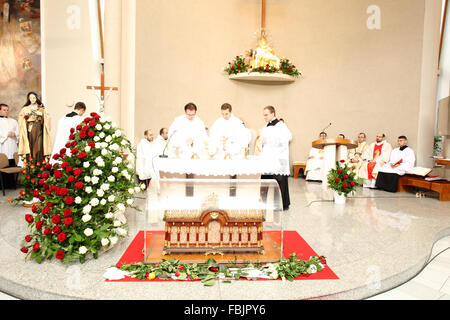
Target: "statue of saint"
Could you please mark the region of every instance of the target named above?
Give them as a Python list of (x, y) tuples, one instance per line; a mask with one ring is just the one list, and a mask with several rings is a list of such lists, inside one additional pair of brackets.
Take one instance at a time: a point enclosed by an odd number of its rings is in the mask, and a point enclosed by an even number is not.
[(259, 41), (259, 45), (253, 53), (254, 57), (252, 66), (253, 68), (257, 68), (261, 67), (266, 68), (267, 66), (272, 67), (279, 69), (280, 65), (280, 59), (276, 56), (274, 51), (268, 44), (264, 35), (262, 33)]

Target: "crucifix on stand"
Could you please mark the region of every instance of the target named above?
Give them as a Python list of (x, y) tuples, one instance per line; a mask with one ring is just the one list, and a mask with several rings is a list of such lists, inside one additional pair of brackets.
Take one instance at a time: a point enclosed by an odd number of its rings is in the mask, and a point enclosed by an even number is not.
[[(98, 113), (103, 116), (105, 109), (105, 103), (112, 91), (118, 91), (118, 87), (109, 87), (105, 86), (105, 74), (104, 51), (104, 43), (103, 32), (102, 15), (102, 11), (101, 7), (100, 0), (97, 0), (98, 20), (99, 24), (100, 42), (101, 57), (100, 61), (101, 69), (101, 79), (100, 86), (87, 86), (86, 88), (91, 90), (100, 91), (100, 94), (95, 93), (99, 103), (98, 108)], [(107, 93), (105, 98), (105, 92)]]

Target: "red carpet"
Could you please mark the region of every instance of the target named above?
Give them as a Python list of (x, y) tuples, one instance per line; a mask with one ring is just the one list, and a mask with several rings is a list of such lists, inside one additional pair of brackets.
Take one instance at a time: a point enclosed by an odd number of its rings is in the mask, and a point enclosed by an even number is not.
[[(288, 258), (290, 254), (295, 253), (297, 254), (299, 260), (309, 260), (310, 256), (316, 256), (318, 255), (298, 233), (294, 231), (284, 231), (284, 250), (283, 255)], [(129, 264), (143, 261), (143, 254), (142, 249), (144, 245), (144, 231), (140, 231), (136, 236), (116, 265), (117, 269), (123, 264)], [(306, 276), (301, 276), (294, 280), (328, 280), (339, 279), (335, 273), (327, 266), (322, 271)], [(141, 280), (129, 277), (125, 277), (124, 279), (118, 280), (105, 280), (109, 282), (146, 281), (180, 281), (178, 280), (161, 280), (157, 279), (151, 280)], [(278, 243), (281, 243), (281, 235), (279, 231), (266, 231), (265, 233), (269, 234), (272, 239)], [(275, 280), (261, 279), (257, 281), (277, 281)], [(159, 232), (163, 233), (163, 231), (159, 231)]]

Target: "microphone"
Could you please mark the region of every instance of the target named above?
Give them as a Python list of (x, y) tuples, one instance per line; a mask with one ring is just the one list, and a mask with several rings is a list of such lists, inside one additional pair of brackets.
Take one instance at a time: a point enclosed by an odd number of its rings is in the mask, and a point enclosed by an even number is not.
[(326, 132), (324, 131), (329, 128), (332, 124), (333, 123), (328, 123), (330, 124), (326, 126), (322, 131), (322, 132)]
[(165, 155), (165, 152), (169, 143), (171, 139), (177, 131), (178, 130), (174, 130), (174, 131), (168, 139), (168, 141), (165, 146), (163, 152), (163, 154), (158, 156), (161, 158), (168, 158), (168, 155)]

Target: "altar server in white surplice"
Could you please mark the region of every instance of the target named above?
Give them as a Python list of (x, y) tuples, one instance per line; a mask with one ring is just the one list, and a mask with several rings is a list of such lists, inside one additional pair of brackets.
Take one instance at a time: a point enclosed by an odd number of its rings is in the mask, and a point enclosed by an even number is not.
[(14, 155), (18, 150), (18, 138), (19, 134), (18, 123), (15, 119), (9, 118), (9, 106), (5, 104), (0, 104), (0, 153), (5, 153), (10, 161), (10, 166), (14, 165)]
[(207, 142), (208, 138), (204, 123), (196, 114), (197, 112), (197, 106), (193, 103), (188, 103), (184, 108), (185, 114), (180, 116), (175, 119), (169, 128), (168, 134), (170, 139), (168, 147), (170, 157), (178, 157), (188, 159), (196, 156), (200, 157), (202, 152), (206, 154), (205, 146)]
[(136, 172), (139, 178), (140, 183), (144, 183), (146, 187), (149, 185), (151, 179), (155, 177), (155, 171), (153, 165), (153, 158), (158, 155), (153, 143), (154, 139), (152, 130), (149, 129), (144, 131), (144, 136), (138, 144), (136, 151)]
[(221, 106), (221, 117), (214, 122), (209, 131), (210, 133), (210, 140), (211, 148), (217, 148), (217, 154), (221, 156), (228, 154), (232, 155), (234, 157), (240, 154), (244, 157), (244, 149), (248, 148), (251, 137), (249, 130), (244, 125), (243, 121), (232, 114), (232, 105), (226, 103)]
[(53, 147), (52, 155), (50, 159), (51, 164), (61, 162), (52, 158), (56, 154), (60, 154), (60, 152), (64, 147), (66, 150), (66, 155), (70, 157), (70, 148), (65, 148), (70, 136), (71, 132), (70, 133), (71, 128), (75, 128), (83, 121), (82, 117), (86, 110), (86, 105), (82, 102), (77, 102), (74, 107), (74, 111), (66, 115), (58, 121), (58, 125), (57, 130), (55, 141)]
[(400, 177), (404, 175), (414, 167), (415, 163), (415, 155), (413, 150), (407, 146), (407, 140), (406, 136), (399, 136), (398, 139), (398, 147), (394, 149), (391, 153), (389, 162), (379, 169), (376, 181), (376, 187), (385, 191), (392, 192), (397, 192), (398, 186), (398, 181)]
[[(0, 152), (6, 155), (9, 161), (9, 166), (15, 166), (15, 162), (14, 155), (18, 150), (18, 138), (19, 134), (18, 123), (15, 119), (9, 118), (9, 106), (5, 104), (0, 104)], [(13, 175), (8, 175), (4, 174), (3, 179), (5, 188), (9, 188), (15, 186)]]
[[(307, 161), (305, 170), (306, 176), (306, 181), (323, 181), (323, 174), (324, 154), (324, 150), (316, 148), (311, 148)], [(320, 132), (319, 138), (323, 140), (328, 138), (326, 132)]]
[(292, 134), (284, 122), (280, 121), (276, 118), (275, 108), (272, 106), (266, 106), (263, 111), (264, 119), (268, 125), (262, 129), (260, 136), (262, 149), (261, 156), (263, 159), (267, 159), (273, 162), (274, 166), (272, 172), (268, 172), (261, 176), (261, 179), (275, 179), (279, 184), (283, 205), (283, 210), (288, 210), (290, 202), (288, 183), (288, 178), (290, 174), (289, 153), (289, 143), (292, 139)]
[(154, 138), (153, 145), (155, 150), (155, 154), (160, 155), (165, 154), (167, 153), (167, 149), (165, 153), (164, 152), (164, 148), (165, 150), (168, 140), (168, 129), (166, 128), (161, 128), (158, 136), (155, 140)]

